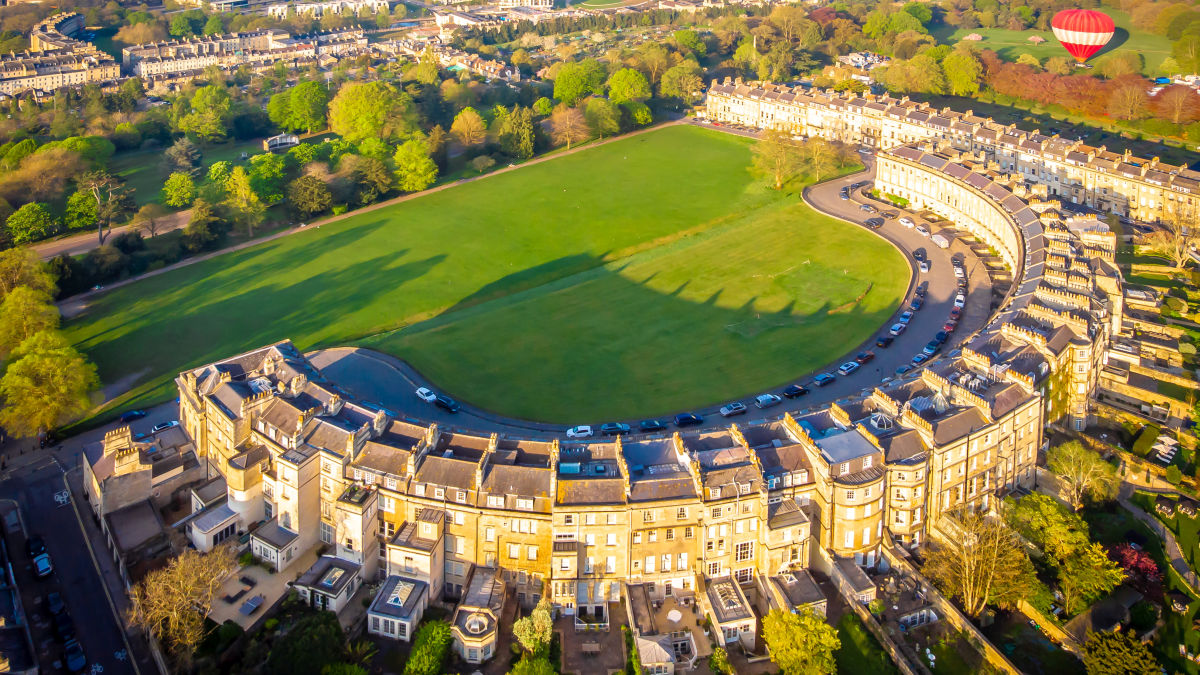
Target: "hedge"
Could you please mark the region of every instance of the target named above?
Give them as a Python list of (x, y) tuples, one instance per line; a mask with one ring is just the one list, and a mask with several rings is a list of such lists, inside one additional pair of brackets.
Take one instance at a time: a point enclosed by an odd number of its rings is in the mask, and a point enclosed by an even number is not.
[(1146, 457), (1157, 440), (1161, 432), (1160, 428), (1155, 425), (1146, 425), (1138, 436), (1133, 445), (1132, 452), (1141, 457)]
[(439, 675), (444, 672), (444, 665), (448, 656), (452, 642), (451, 626), (447, 621), (436, 620), (424, 623), (418, 630), (414, 638), (413, 646), (404, 670), (404, 675)]

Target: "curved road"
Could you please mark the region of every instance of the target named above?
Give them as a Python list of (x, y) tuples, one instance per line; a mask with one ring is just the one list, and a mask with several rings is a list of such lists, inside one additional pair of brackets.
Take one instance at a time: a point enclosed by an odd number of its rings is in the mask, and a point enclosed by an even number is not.
[[(914, 274), (902, 312), (918, 283), (928, 283), (926, 302), (910, 322), (908, 330), (884, 350), (873, 346), (877, 336), (886, 333), (891, 321), (864, 343), (856, 346), (826, 368), (795, 380), (808, 386), (811, 393), (762, 411), (752, 406), (752, 398), (742, 399), (750, 411), (739, 418), (722, 418), (718, 411), (727, 400), (692, 410), (704, 416), (703, 428), (722, 427), (734, 421), (758, 422), (781, 417), (784, 413), (820, 408), (831, 402), (870, 390), (886, 378), (895, 377), (896, 369), (909, 364), (949, 318), (957, 288), (951, 265), (951, 256), (965, 256), (969, 280), (969, 295), (959, 327), (941, 353), (953, 351), (959, 341), (983, 326), (991, 315), (991, 286), (988, 274), (966, 246), (956, 241), (946, 250), (932, 245), (929, 239), (889, 218), (876, 233), (891, 242), (908, 258)], [(384, 354), (360, 348), (333, 348), (310, 353), (313, 363), (335, 382), (360, 399), (380, 405), (401, 418), (417, 423), (437, 422), (441, 428), (537, 438), (561, 437), (567, 426), (504, 417), (461, 402), (463, 408), (455, 415), (418, 400), (412, 392), (421, 385), (438, 391), (437, 384), (426, 379), (406, 361)], [(883, 210), (903, 211), (874, 201), (858, 189), (848, 201), (839, 197), (842, 187), (873, 179), (872, 158), (866, 157), (867, 170), (805, 189), (804, 200), (818, 211), (857, 224), (877, 214), (861, 210), (861, 204), (871, 203)], [(810, 385), (815, 374), (836, 371), (837, 366), (866, 348), (875, 352), (876, 358), (856, 372), (820, 389)], [(912, 258), (915, 251), (924, 255), (931, 261), (931, 273), (918, 273)], [(639, 420), (581, 420), (577, 423), (597, 426), (604, 422), (623, 421), (636, 431)], [(910, 214), (917, 223), (925, 222)]]

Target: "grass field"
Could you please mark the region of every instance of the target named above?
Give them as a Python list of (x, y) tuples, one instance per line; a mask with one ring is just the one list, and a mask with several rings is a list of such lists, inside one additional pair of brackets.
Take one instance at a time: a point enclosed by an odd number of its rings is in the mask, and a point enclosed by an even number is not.
[[(985, 38), (976, 44), (983, 48), (995, 51), (1005, 60), (1015, 60), (1021, 53), (1029, 53), (1041, 60), (1054, 56), (1071, 57), (1059, 43), (1050, 30), (1043, 31), (1032, 29), (1016, 31), (997, 28), (955, 29), (944, 24), (934, 28), (931, 32), (941, 43), (954, 44), (970, 33), (977, 33)], [(1171, 42), (1167, 37), (1138, 30), (1132, 27), (1127, 13), (1107, 7), (1101, 9), (1114, 20), (1116, 30), (1112, 38), (1103, 50), (1089, 59), (1089, 63), (1093, 63), (1115, 50), (1132, 50), (1142, 54), (1145, 62), (1144, 74), (1157, 75), (1157, 68), (1171, 52)], [(1047, 42), (1037, 45), (1028, 42), (1028, 38), (1035, 35), (1044, 38)]]
[(499, 412), (555, 420), (635, 416), (702, 404), (776, 385), (837, 357), (871, 335), (895, 308), (906, 289), (910, 273), (902, 255), (865, 230), (818, 216), (791, 196), (768, 190), (748, 175), (749, 141), (709, 130), (684, 125), (637, 136), (367, 213), (136, 283), (99, 297), (86, 315), (67, 324), (68, 335), (94, 359), (106, 384), (137, 375), (133, 388), (115, 405), (140, 404), (170, 396), (170, 378), (181, 370), (288, 337), (303, 349), (359, 342), (406, 358), (450, 393)]

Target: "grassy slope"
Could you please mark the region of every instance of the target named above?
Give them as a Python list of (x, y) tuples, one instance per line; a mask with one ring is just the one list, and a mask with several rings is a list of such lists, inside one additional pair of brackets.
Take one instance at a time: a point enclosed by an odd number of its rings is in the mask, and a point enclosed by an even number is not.
[[(87, 315), (67, 324), (68, 335), (95, 360), (106, 383), (136, 372), (140, 381), (118, 404), (167, 397), (170, 377), (182, 369), (288, 337), (303, 348), (352, 342), (381, 332), (394, 331), (380, 346), (445, 379), (450, 391), (508, 412), (534, 412), (561, 395), (574, 402), (554, 410), (557, 417), (589, 409), (629, 389), (612, 374), (637, 378), (640, 400), (610, 403), (606, 411), (641, 409), (647, 397), (661, 394), (700, 403), (780, 382), (842, 352), (870, 334), (894, 307), (908, 279), (901, 256), (861, 230), (832, 223), (750, 180), (748, 140), (693, 127), (674, 127), (496, 176), (230, 254), (122, 288), (98, 298)], [(879, 280), (860, 308), (820, 327), (805, 324), (802, 314), (820, 305), (811, 298), (827, 292), (834, 307), (850, 301), (865, 291), (868, 272)], [(526, 379), (528, 399), (506, 401), (495, 375)], [(821, 248), (814, 250), (804, 236), (810, 225), (820, 225)], [(753, 312), (780, 312), (792, 298), (806, 299), (777, 317), (753, 318)], [(398, 330), (455, 310), (428, 329)], [(758, 265), (773, 277), (754, 277)], [(835, 273), (822, 279), (822, 264)]]
[[(753, 394), (822, 365), (872, 335), (894, 310), (906, 288), (910, 272), (900, 255), (886, 242), (860, 228), (823, 217), (802, 204), (765, 207), (730, 224), (516, 295), (367, 341), (366, 345), (403, 356), (442, 386), (483, 407), (522, 417), (569, 422), (663, 414), (723, 397)], [(818, 247), (811, 237), (818, 230)]]
[(84, 316), (67, 324), (68, 335), (95, 360), (106, 383), (135, 372), (147, 375), (133, 395), (162, 384), (178, 370), (291, 336), (302, 348), (344, 342), (435, 314), (480, 292), (500, 295), (582, 271), (596, 259), (775, 201), (779, 197), (751, 183), (745, 169), (750, 155), (745, 139), (688, 127), (647, 134), (442, 192), (206, 261), (104, 294)]
[[(971, 33), (978, 33), (985, 39), (978, 43), (982, 48), (994, 50), (1005, 60), (1015, 60), (1021, 53), (1029, 53), (1041, 60), (1054, 56), (1071, 57), (1059, 43), (1050, 30), (1042, 31), (1034, 29), (1015, 31), (997, 28), (957, 29), (942, 25), (931, 32), (943, 43), (955, 43)], [(1171, 41), (1166, 37), (1133, 29), (1129, 22), (1129, 14), (1105, 6), (1101, 11), (1113, 18), (1117, 30), (1109, 44), (1098, 54), (1088, 60), (1093, 63), (1114, 50), (1132, 50), (1142, 54), (1145, 62), (1144, 72), (1148, 75), (1157, 75), (1156, 68), (1171, 53)], [(1037, 46), (1028, 42), (1028, 38), (1035, 35), (1043, 38), (1047, 41)]]

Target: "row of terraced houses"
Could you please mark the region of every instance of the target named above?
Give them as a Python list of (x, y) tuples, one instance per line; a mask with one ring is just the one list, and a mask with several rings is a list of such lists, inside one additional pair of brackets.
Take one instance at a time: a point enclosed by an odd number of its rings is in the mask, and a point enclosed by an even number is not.
[[(842, 111), (834, 115), (845, 140), (879, 146), (876, 186), (941, 214), (1001, 259), (1008, 281), (998, 286), (994, 316), (962, 346), (907, 376), (840, 401), (743, 425), (696, 432), (618, 437), (615, 441), (542, 441), (445, 429), (352, 397), (286, 340), (181, 373), (178, 378), (180, 424), (175, 441), (133, 437), (127, 427), (112, 432), (85, 464), (89, 496), (105, 527), (115, 532), (150, 490), (165, 495), (173, 483), (190, 485), (193, 513), (177, 525), (201, 551), (235, 538), (276, 570), (305, 566), (294, 587), (315, 607), (342, 609), (364, 584), (382, 583), (366, 615), (370, 633), (407, 640), (430, 603), (450, 606), (457, 654), (472, 663), (495, 655), (505, 599), (527, 608), (546, 598), (583, 628), (607, 627), (612, 611), (626, 611), (645, 668), (669, 674), (705, 655), (708, 639), (692, 630), (674, 630), (666, 608), (687, 607), (710, 618), (718, 644), (754, 646), (759, 617), (770, 609), (823, 608), (825, 599), (809, 569), (833, 572), (846, 592), (867, 603), (875, 591), (862, 569), (878, 565), (883, 549), (937, 537), (942, 517), (963, 506), (985, 509), (1006, 495), (1032, 488), (1047, 423), (1083, 428), (1094, 415), (1115, 342), (1133, 340), (1127, 323), (1114, 234), (1098, 222), (1064, 218), (1060, 193), (1022, 165), (1005, 166), (980, 147), (961, 148), (915, 132), (891, 142), (893, 131), (871, 126)], [(710, 116), (731, 121), (726, 106), (761, 104), (719, 85), (708, 95)], [(887, 102), (880, 119), (923, 109), (903, 102)], [(860, 105), (838, 95), (813, 93), (814, 99)], [(122, 561), (126, 545), (116, 542), (113, 555)]]

